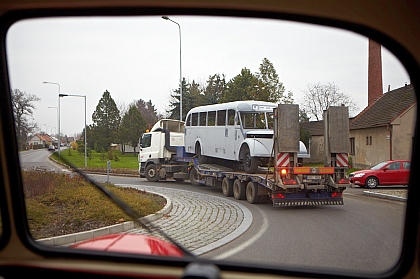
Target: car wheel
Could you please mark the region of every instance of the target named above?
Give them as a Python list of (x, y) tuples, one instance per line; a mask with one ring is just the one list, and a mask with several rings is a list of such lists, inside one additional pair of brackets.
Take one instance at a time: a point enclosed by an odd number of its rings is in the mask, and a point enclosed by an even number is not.
[(366, 179), (365, 186), (368, 188), (376, 188), (378, 185), (378, 179), (375, 177), (369, 177)]

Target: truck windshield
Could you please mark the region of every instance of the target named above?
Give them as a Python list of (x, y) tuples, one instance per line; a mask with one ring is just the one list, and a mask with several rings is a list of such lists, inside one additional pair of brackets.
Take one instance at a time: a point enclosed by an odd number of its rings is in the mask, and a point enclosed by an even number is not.
[(140, 145), (142, 148), (146, 148), (151, 146), (151, 140), (152, 134), (144, 134), (141, 139)]

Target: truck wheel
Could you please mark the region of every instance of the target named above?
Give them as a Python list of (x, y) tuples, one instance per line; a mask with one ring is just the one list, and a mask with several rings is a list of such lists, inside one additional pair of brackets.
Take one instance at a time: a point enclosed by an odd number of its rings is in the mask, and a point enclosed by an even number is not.
[(368, 188), (376, 188), (378, 185), (378, 179), (372, 176), (373, 177), (368, 177), (365, 182), (365, 186)]
[(245, 171), (248, 173), (252, 174), (257, 172), (258, 168), (258, 159), (254, 157), (251, 157), (250, 151), (248, 147), (245, 151), (243, 162), (243, 166)]
[(225, 176), (222, 182), (222, 191), (224, 195), (224, 196), (229, 197), (233, 196), (233, 180), (226, 177)]
[(200, 184), (198, 180), (199, 180), (199, 175), (196, 169), (194, 167), (190, 170), (189, 177), (190, 183), (194, 186), (199, 186)]
[(245, 199), (245, 194), (246, 188), (245, 183), (240, 181), (239, 179), (235, 179), (235, 180), (233, 184), (233, 194), (235, 198), (236, 199), (241, 200)]
[(155, 182), (159, 181), (159, 176), (156, 165), (154, 164), (150, 164), (146, 167), (145, 171), (145, 175), (147, 180), (151, 182)]
[(254, 181), (249, 181), (246, 187), (246, 198), (249, 203), (254, 204), (260, 203), (262, 198), (258, 194), (258, 184), (253, 182)]

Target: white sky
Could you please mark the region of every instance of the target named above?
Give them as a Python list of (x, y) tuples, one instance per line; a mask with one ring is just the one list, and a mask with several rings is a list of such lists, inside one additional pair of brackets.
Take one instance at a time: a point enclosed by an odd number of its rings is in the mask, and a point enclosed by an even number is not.
[[(18, 89), (42, 98), (40, 102), (35, 103), (34, 120), (43, 131), (54, 133), (58, 132), (57, 109), (47, 107), (58, 107), (58, 86), (54, 84), (43, 84), (44, 81), (59, 83), (62, 94), (87, 95), (87, 124), (92, 124), (91, 117), (104, 91), (108, 90), (115, 101), (126, 106), (134, 100), (152, 100), (159, 112), (163, 112), (168, 108), (170, 92), (179, 86), (179, 30), (177, 25), (158, 16), (152, 17), (53, 19), (26, 20), (12, 25), (7, 36), (7, 54), (12, 89)], [(361, 111), (367, 104), (368, 39), (352, 32), (304, 24), (272, 20), (261, 20), (172, 16), (170, 18), (181, 25), (182, 47), (182, 74), (188, 80), (204, 83), (210, 74), (226, 74), (226, 82), (239, 74), (242, 68), (247, 68), (256, 73), (263, 58), (268, 58), (273, 64), (287, 91), (293, 92), (295, 103), (299, 103), (308, 84), (334, 82), (343, 92), (352, 96)], [(68, 97), (61, 99), (61, 132), (71, 136), (82, 131), (84, 124), (84, 98)], [(383, 47), (382, 52), (383, 80), (384, 90), (398, 88), (409, 82), (409, 77), (399, 61)]]

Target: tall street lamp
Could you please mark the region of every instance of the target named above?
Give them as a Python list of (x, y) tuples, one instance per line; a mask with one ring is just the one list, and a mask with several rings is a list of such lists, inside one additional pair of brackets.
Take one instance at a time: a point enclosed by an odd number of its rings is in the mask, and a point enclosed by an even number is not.
[[(60, 150), (61, 142), (60, 125), (60, 95), (58, 98), (58, 153), (59, 159), (61, 159), (61, 155)], [(47, 84), (54, 84), (58, 85), (59, 91), (59, 96), (61, 91), (59, 83), (43, 81), (45, 82), (42, 83)]]
[(172, 20), (168, 17), (166, 16), (162, 16), (163, 19), (168, 20), (178, 25), (179, 29), (179, 42), (180, 48), (179, 46), (180, 52), (179, 50), (180, 56), (180, 76), (179, 80), (180, 96), (180, 119), (182, 122), (182, 68), (181, 43), (181, 29), (180, 25), (176, 22)]
[(79, 95), (63, 94), (59, 94), (59, 97), (68, 97), (66, 96), (75, 97), (82, 97), (84, 98), (85, 114), (85, 123), (84, 136), (84, 140), (85, 164), (85, 170), (87, 167), (87, 134), (86, 129), (87, 131), (86, 120), (86, 95)]

